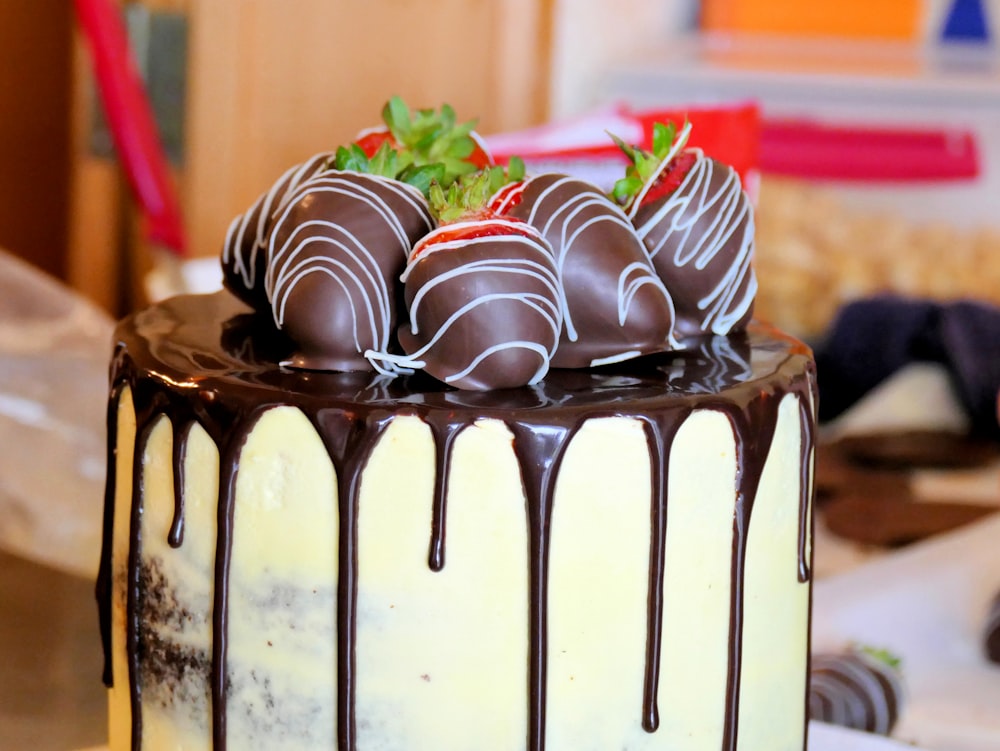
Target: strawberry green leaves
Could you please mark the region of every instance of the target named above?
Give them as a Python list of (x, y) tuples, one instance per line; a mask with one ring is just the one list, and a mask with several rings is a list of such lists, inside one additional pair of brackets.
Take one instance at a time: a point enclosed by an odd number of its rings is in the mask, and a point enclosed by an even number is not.
[(902, 658), (896, 654), (885, 648), (876, 647), (868, 645), (858, 645), (857, 650), (862, 653), (890, 668), (898, 670), (902, 665)]
[(497, 165), (463, 176), (446, 186), (441, 182), (431, 185), (428, 195), (431, 214), (441, 223), (450, 223), (472, 216), (481, 215), (488, 212), (488, 205), (492, 196), (505, 185), (523, 180), (525, 175), (525, 165), (519, 157), (512, 157), (507, 168)]
[(440, 183), (446, 179), (446, 167), (440, 163), (416, 165), (410, 153), (398, 151), (390, 146), (389, 141), (384, 141), (373, 155), (368, 156), (357, 143), (339, 147), (330, 167), (340, 170), (346, 170), (396, 179), (417, 188), (426, 198), (432, 183)]
[(408, 156), (416, 167), (432, 164), (441, 164), (444, 170), (444, 176), (441, 181), (446, 187), (460, 176), (472, 173), (491, 164), (492, 160), (474, 136), (475, 120), (462, 123), (458, 123), (455, 111), (449, 104), (443, 104), (439, 111), (432, 109), (411, 110), (399, 96), (393, 96), (382, 109), (382, 118), (399, 152)]
[(427, 196), (432, 182), (448, 187), (459, 178), (493, 166), (492, 158), (474, 130), (476, 121), (459, 123), (453, 108), (445, 103), (439, 110), (429, 109), (411, 110), (398, 95), (387, 100), (381, 113), (384, 124), (362, 131), (350, 145), (341, 148), (331, 166), (400, 180), (414, 186)]
[(687, 122), (679, 134), (674, 123), (667, 124), (656, 122), (653, 127), (652, 152), (646, 151), (637, 146), (630, 145), (614, 134), (608, 134), (629, 160), (630, 164), (626, 168), (625, 175), (616, 182), (610, 194), (612, 199), (621, 206), (630, 206), (645, 187), (655, 180), (665, 162), (673, 158), (685, 146), (690, 128)]

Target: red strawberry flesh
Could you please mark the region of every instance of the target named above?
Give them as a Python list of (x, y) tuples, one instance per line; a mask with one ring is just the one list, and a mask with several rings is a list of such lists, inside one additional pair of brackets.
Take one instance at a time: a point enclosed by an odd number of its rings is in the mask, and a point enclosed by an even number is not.
[(359, 134), (355, 142), (369, 158), (373, 157), (384, 142), (389, 142), (394, 148), (399, 146), (387, 128), (374, 127), (366, 130)]
[(480, 216), (467, 217), (458, 222), (442, 225), (439, 229), (417, 244), (412, 251), (410, 258), (411, 263), (423, 254), (444, 243), (460, 242), (485, 237), (517, 234), (533, 238), (537, 236), (529, 226), (521, 220), (508, 217), (497, 218), (491, 213), (485, 212)]
[(697, 160), (698, 156), (697, 152), (691, 151), (682, 151), (669, 162), (660, 172), (641, 200), (641, 204), (646, 204), (668, 196), (678, 189)]
[(506, 215), (521, 202), (526, 182), (523, 180), (517, 182), (508, 184), (497, 191), (491, 199), (488, 208), (496, 212), (501, 215)]

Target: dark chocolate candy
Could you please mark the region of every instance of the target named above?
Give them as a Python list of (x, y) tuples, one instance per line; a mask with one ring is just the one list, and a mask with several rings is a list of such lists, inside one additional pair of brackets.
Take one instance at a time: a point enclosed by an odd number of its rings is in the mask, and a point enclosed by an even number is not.
[(812, 655), (808, 706), (810, 719), (817, 720), (877, 734), (888, 735), (897, 721), (903, 702), (903, 685), (899, 669), (861, 650), (852, 650), (841, 653), (828, 653)]

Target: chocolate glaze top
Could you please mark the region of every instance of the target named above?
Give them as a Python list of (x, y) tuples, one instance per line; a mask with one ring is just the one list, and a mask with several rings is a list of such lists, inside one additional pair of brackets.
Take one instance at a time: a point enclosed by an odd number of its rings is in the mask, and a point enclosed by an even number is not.
[[(747, 335), (695, 338), (682, 343), (688, 347), (592, 369), (554, 369), (537, 385), (484, 393), (464, 393), (421, 373), (392, 378), (372, 372), (302, 372), (279, 365), (296, 346), (270, 324), (268, 315), (256, 313), (225, 292), (212, 294), (177, 297), (133, 315), (120, 325), (116, 336), (139, 366), (172, 381), (196, 382), (202, 390), (257, 392), (257, 400), (287, 403), (316, 400), (329, 404), (361, 402), (393, 409), (412, 405), (416, 414), (430, 408), (475, 410), (482, 417), (508, 417), (513, 413), (557, 410), (560, 414), (575, 411), (642, 413), (645, 407), (662, 408), (666, 400), (693, 399), (710, 408), (713, 395), (743, 403), (759, 393), (754, 382), (765, 381), (787, 370), (789, 377), (802, 372), (800, 361), (812, 357), (806, 346), (768, 326), (754, 323)], [(538, 420), (553, 419), (548, 413)]]

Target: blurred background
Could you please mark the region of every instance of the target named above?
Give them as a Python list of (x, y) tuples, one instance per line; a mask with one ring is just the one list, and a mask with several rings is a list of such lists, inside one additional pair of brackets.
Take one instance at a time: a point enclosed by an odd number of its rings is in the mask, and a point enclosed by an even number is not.
[[(823, 433), (817, 450), (814, 645), (850, 637), (903, 653), (911, 697), (898, 737), (941, 751), (993, 751), (1000, 746), (998, 667), (981, 656), (980, 637), (989, 598), (1000, 590), (1000, 425), (997, 420), (1000, 357), (1000, 0), (433, 0), (0, 0), (0, 751), (67, 749), (103, 743), (106, 736), (92, 580), (98, 554), (105, 459), (104, 412), (112, 320), (175, 288), (219, 285), (218, 255), (229, 223), (291, 165), (353, 139), (396, 93), (414, 108), (452, 104), (462, 121), (475, 118), (494, 153), (605, 180), (624, 169), (604, 131), (642, 142), (655, 119), (690, 117), (693, 143), (738, 168), (756, 205), (757, 314), (816, 345)], [(123, 63), (144, 80), (155, 138), (149, 142), (126, 96), (106, 110), (101, 97)], [(114, 25), (101, 22), (100, 8), (109, 9), (131, 51), (128, 59), (114, 56)], [(114, 122), (132, 126), (129, 149), (116, 148)]]
[[(377, 120), (381, 104), (395, 93), (415, 107), (452, 103), (462, 119), (478, 118), (480, 133), (492, 137), (626, 107), (635, 112), (743, 105), (755, 106), (755, 139), (744, 154), (758, 211), (759, 314), (807, 338), (823, 331), (842, 302), (885, 290), (943, 299), (972, 296), (992, 301), (1000, 296), (1000, 67), (996, 42), (1000, 4), (997, 0), (842, 0), (834, 4), (779, 0), (621, 0), (613, 4), (571, 0), (439, 0), (432, 4), (391, 0), (359, 2), (251, 0), (139, 0), (122, 4), (137, 66), (145, 79), (181, 212), (186, 251), (193, 258), (216, 255), (228, 224), (288, 166), (343, 142)], [(4, 0), (0, 5), (0, 206), (0, 246), (62, 279), (116, 316), (146, 301), (148, 273), (156, 261), (101, 114), (90, 56), (70, 3), (60, 0)]]

